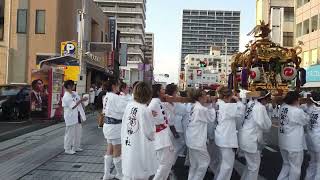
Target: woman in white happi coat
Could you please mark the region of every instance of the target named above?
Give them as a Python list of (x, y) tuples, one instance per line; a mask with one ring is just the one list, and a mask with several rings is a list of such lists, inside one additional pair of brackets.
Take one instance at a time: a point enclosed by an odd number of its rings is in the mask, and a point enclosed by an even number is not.
[(247, 105), (247, 107), (245, 115), (244, 120), (238, 134), (239, 140), (239, 145), (240, 149), (244, 152), (244, 154), (246, 161), (246, 167), (241, 177), (241, 180), (258, 180), (259, 169), (261, 160), (260, 154), (261, 156), (262, 146), (264, 144), (263, 139), (263, 132), (268, 131), (271, 127), (272, 123), (269, 116), (265, 106), (268, 102), (270, 93), (266, 91), (261, 91), (261, 97), (250, 101)]
[(157, 166), (155, 155), (155, 151), (153, 142), (155, 139), (155, 135), (156, 129), (153, 120), (152, 113), (146, 104), (151, 101), (152, 95), (152, 91), (150, 87), (144, 82), (139, 82), (135, 87), (133, 91), (134, 95), (134, 101), (129, 103), (126, 108), (122, 121), (122, 128), (121, 132), (122, 142), (122, 170), (124, 175), (123, 180), (148, 180), (150, 176), (155, 174)]
[(82, 127), (81, 123), (86, 120), (86, 118), (84, 110), (82, 104), (83, 102), (89, 100), (86, 98), (80, 98), (78, 94), (77, 93), (73, 91), (74, 87), (75, 86), (73, 80), (69, 80), (64, 83), (65, 92), (64, 95), (62, 99), (62, 106), (64, 109), (64, 117), (66, 125), (64, 141), (64, 145), (65, 153), (70, 154), (74, 154), (79, 151), (83, 150), (80, 148), (82, 132)]
[(308, 113), (310, 117), (310, 119), (309, 123), (307, 127), (307, 136), (306, 134), (307, 141), (308, 151), (310, 155), (310, 160), (309, 165), (305, 179), (306, 180), (316, 180), (320, 179), (320, 93), (318, 92), (313, 92), (312, 95), (311, 100), (313, 104), (309, 107), (309, 109)]
[[(239, 98), (233, 95), (231, 90), (223, 86), (218, 92), (221, 99), (218, 100), (216, 104), (218, 110), (217, 115), (217, 125), (215, 131), (215, 144), (219, 147), (220, 153), (220, 163), (218, 173), (214, 175), (216, 180), (226, 180), (230, 179), (232, 174), (235, 156), (234, 148), (238, 148), (238, 143), (236, 125), (236, 121), (243, 116), (244, 112), (242, 110), (244, 105), (240, 102)], [(231, 103), (232, 99), (236, 101), (236, 103)]]
[(278, 133), (279, 139), (279, 145), (283, 161), (282, 169), (278, 177), (278, 180), (285, 180), (289, 179), (292, 180), (296, 180), (300, 179), (301, 170), (301, 166), (303, 161), (303, 153), (305, 141), (304, 131), (304, 127), (309, 121), (309, 117), (299, 106), (299, 95), (297, 92), (289, 91), (284, 99), (284, 104), (281, 106), (279, 115), (280, 125)]
[(201, 89), (197, 89), (190, 92), (190, 97), (195, 103), (195, 104), (192, 110), (190, 121), (187, 127), (186, 134), (186, 143), (189, 151), (190, 165), (189, 171), (188, 180), (203, 180), (210, 162), (210, 157), (208, 152), (206, 143), (207, 141), (207, 126), (209, 122), (214, 122), (216, 114), (214, 108), (208, 108), (205, 106), (208, 100), (206, 92)]
[(153, 97), (148, 107), (152, 112), (154, 116), (153, 120), (156, 126), (156, 130), (155, 139), (154, 143), (157, 156), (159, 165), (156, 173), (153, 180), (166, 180), (168, 177), (175, 160), (175, 152), (172, 141), (170, 137), (170, 132), (171, 134), (170, 128), (168, 122), (168, 118), (162, 101), (165, 97), (165, 91), (161, 84), (152, 84), (153, 93)]
[(104, 175), (103, 180), (115, 178), (110, 174), (110, 169), (113, 161), (115, 168), (117, 173), (115, 177), (119, 179), (123, 178), (122, 177), (121, 162), (121, 127), (122, 119), (125, 108), (128, 103), (128, 99), (124, 96), (121, 96), (117, 94), (119, 91), (119, 84), (118, 80), (110, 79), (107, 83), (106, 94), (103, 100), (103, 109), (104, 119), (103, 132), (104, 136), (107, 140), (107, 151), (104, 157)]

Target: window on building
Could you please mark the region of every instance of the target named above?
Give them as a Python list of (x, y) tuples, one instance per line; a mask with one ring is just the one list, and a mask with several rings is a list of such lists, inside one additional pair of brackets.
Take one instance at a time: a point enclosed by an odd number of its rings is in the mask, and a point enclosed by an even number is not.
[(18, 9), (17, 14), (17, 33), (26, 33), (27, 31), (27, 10), (25, 9)]
[(46, 11), (44, 10), (36, 10), (36, 18), (35, 33), (38, 34), (45, 34), (45, 15)]
[(283, 46), (292, 47), (293, 45), (293, 40), (294, 42), (293, 37), (293, 32), (283, 32)]
[(300, 24), (297, 24), (296, 29), (296, 36), (298, 37), (302, 36), (302, 23), (298, 23)]
[(317, 31), (318, 29), (318, 15), (316, 15), (312, 17), (311, 20), (311, 32)]
[(309, 34), (310, 30), (310, 20), (308, 19), (304, 21), (303, 24), (303, 35)]
[(297, 8), (301, 7), (303, 5), (303, 1), (305, 0), (296, 0), (296, 2)]
[(318, 54), (318, 50), (317, 49), (313, 49), (311, 52), (311, 65), (313, 65), (317, 64)]
[(289, 22), (294, 22), (294, 8), (292, 7), (285, 7), (284, 10), (284, 21)]
[(4, 38), (4, 12), (5, 0), (0, 0), (0, 40), (1, 42)]

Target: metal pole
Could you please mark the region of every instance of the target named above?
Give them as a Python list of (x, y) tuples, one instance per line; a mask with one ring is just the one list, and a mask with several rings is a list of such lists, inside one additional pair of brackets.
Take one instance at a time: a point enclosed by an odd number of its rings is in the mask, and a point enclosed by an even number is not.
[(226, 80), (227, 74), (227, 59), (228, 49), (227, 38), (225, 38), (225, 69), (224, 67), (225, 73), (224, 71), (225, 78)]

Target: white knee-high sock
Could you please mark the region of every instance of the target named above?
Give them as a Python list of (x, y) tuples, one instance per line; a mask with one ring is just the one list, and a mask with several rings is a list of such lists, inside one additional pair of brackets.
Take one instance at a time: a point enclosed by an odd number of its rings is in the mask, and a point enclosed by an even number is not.
[(105, 155), (104, 158), (104, 173), (103, 180), (113, 179), (114, 177), (111, 175), (110, 170), (113, 158), (111, 155)]
[(117, 172), (116, 174), (116, 178), (121, 179), (123, 177), (122, 170), (121, 156), (119, 157), (114, 157), (113, 160), (114, 165)]

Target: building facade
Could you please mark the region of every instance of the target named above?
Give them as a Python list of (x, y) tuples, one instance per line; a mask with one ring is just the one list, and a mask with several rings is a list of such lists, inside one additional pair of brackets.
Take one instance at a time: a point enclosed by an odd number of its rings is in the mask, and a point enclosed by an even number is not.
[(146, 63), (144, 74), (144, 81), (149, 82), (151, 84), (153, 82), (153, 78), (154, 60), (154, 34), (152, 33), (146, 33), (145, 41), (145, 45), (146, 49), (144, 53), (145, 53)]
[[(190, 54), (185, 57), (185, 69), (184, 73), (182, 73), (180, 77), (179, 86), (183, 89), (190, 87), (200, 87), (209, 86), (217, 84), (225, 84), (227, 80), (226, 78), (228, 73), (231, 73), (231, 66), (228, 66), (231, 58), (230, 56), (221, 55), (219, 50), (216, 48), (211, 48), (211, 54), (204, 55), (200, 54)], [(202, 66), (201, 67), (201, 63), (206, 65)]]
[(6, 84), (8, 80), (8, 69), (7, 64), (8, 66), (9, 45), (9, 37), (10, 28), (9, 23), (11, 19), (10, 12), (8, 7), (10, 3), (9, 0), (0, 0), (0, 84)]
[[(9, 1), (5, 0), (5, 10), (7, 17), (4, 18), (5, 28), (5, 48), (1, 47), (1, 56), (6, 53), (7, 70), (2, 72), (7, 72), (7, 83), (30, 83), (31, 79), (31, 73), (32, 69), (37, 69), (37, 65), (44, 60), (55, 57), (61, 56), (61, 42), (68, 41), (78, 41), (80, 18), (78, 11), (84, 7), (86, 15), (83, 30), (83, 56), (89, 49), (89, 42), (103, 42), (106, 40), (105, 36), (108, 30), (107, 22), (104, 13), (96, 5), (93, 1), (70, 0), (66, 1), (62, 0), (53, 0), (49, 1), (35, 0), (13, 0)], [(97, 69), (103, 74), (106, 59), (100, 58), (101, 62), (95, 62), (95, 66), (85, 66), (90, 63), (90, 58), (84, 57), (84, 73), (90, 75), (91, 69)], [(85, 86), (88, 80), (86, 75), (79, 84)], [(1, 59), (2, 66), (2, 58)]]
[(320, 64), (320, 32), (319, 28), (320, 8), (320, 0), (296, 0), (296, 15), (295, 19), (296, 29), (295, 27), (296, 33), (296, 42), (300, 41), (303, 42), (303, 47), (302, 45), (303, 52), (301, 56), (303, 60), (302, 61), (302, 67), (308, 67), (314, 65)]
[(185, 57), (189, 54), (209, 54), (211, 45), (212, 46), (220, 47), (222, 54), (226, 54), (230, 55), (235, 52), (239, 51), (240, 29), (240, 11), (226, 11), (204, 10), (183, 10), (182, 35), (181, 63), (181, 71), (184, 71), (185, 61)]
[(144, 63), (144, 56), (143, 52), (141, 48), (145, 43), (145, 32), (146, 22), (145, 24), (146, 16), (146, 0), (94, 0), (107, 16), (116, 18), (117, 28), (120, 32), (120, 42), (128, 45), (128, 62), (127, 66), (120, 67), (125, 73), (125, 77), (129, 77), (128, 83), (131, 84), (139, 80), (143, 80), (144, 72), (143, 68), (138, 68)]
[(294, 47), (294, 0), (256, 0), (256, 24), (259, 25), (263, 20), (265, 23), (269, 23), (271, 30), (270, 36), (272, 41), (285, 47)]

